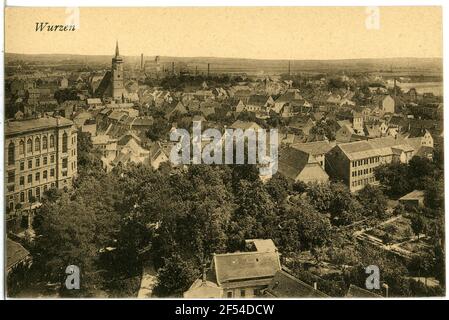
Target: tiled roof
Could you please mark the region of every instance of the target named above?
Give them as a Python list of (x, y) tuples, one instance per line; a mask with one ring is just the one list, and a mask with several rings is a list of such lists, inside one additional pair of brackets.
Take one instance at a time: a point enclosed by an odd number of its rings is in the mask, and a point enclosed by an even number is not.
[(310, 285), (298, 279), (284, 270), (279, 270), (275, 275), (270, 284), (267, 290), (267, 293), (272, 296), (282, 298), (286, 298), (290, 297), (294, 298), (321, 297), (329, 297), (321, 291), (315, 289)]
[(343, 143), (338, 145), (350, 160), (354, 160), (377, 156), (385, 156), (394, 153), (394, 149), (405, 152), (410, 152), (414, 150), (414, 148), (406, 142), (408, 141), (401, 138), (397, 139), (393, 137), (384, 137), (382, 138), (377, 138), (361, 141), (352, 142), (348, 143)]
[(327, 141), (315, 141), (317, 142), (301, 143), (293, 144), (292, 147), (312, 155), (315, 156), (315, 155), (319, 155), (327, 153), (333, 146)]
[(407, 194), (400, 198), (398, 199), (401, 200), (408, 200), (423, 199), (425, 194), (425, 192), (421, 190), (415, 190)]
[(254, 105), (263, 105), (267, 102), (268, 98), (268, 96), (262, 95), (251, 95), (249, 99), (247, 104)]
[(41, 117), (43, 118), (31, 119), (23, 120), (9, 121), (5, 123), (5, 134), (6, 136), (19, 133), (24, 133), (30, 131), (46, 130), (47, 129), (59, 127), (66, 127), (75, 124), (70, 120), (63, 117)]
[(30, 254), (22, 245), (18, 243), (7, 238), (7, 246), (6, 250), (7, 254), (7, 270), (14, 267), (14, 266), (27, 258)]
[(273, 277), (280, 268), (279, 256), (277, 252), (241, 252), (239, 253), (215, 254), (213, 258), (213, 263), (216, 279), (219, 284), (236, 281), (241, 281), (258, 279), (270, 277)]
[(249, 122), (238, 120), (231, 125), (231, 128), (236, 129), (240, 129), (245, 130), (251, 128), (255, 128), (256, 130), (261, 127), (256, 123), (254, 122)]
[(303, 151), (299, 150), (295, 148), (284, 148), (280, 153), (278, 161), (278, 169), (281, 174), (290, 179), (295, 180), (305, 167), (309, 163), (318, 163), (316, 159), (311, 155)]
[(351, 284), (349, 288), (347, 294), (346, 292), (346, 297), (366, 298), (373, 298), (373, 297), (377, 298), (381, 298), (382, 296), (367, 290)]

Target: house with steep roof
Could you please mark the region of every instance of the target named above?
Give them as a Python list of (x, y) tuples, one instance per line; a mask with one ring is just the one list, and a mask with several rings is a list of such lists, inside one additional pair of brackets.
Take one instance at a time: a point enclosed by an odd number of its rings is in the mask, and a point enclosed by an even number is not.
[(246, 104), (246, 110), (250, 112), (259, 112), (266, 113), (268, 112), (270, 107), (274, 105), (274, 101), (272, 97), (271, 96), (259, 95), (251, 95), (248, 100)]
[(29, 251), (27, 250), (19, 243), (7, 238), (6, 247), (6, 273), (8, 277), (15, 270), (21, 266), (26, 266), (30, 265), (32, 259)]
[(149, 162), (152, 168), (155, 170), (159, 169), (160, 165), (165, 162), (169, 162), (170, 152), (170, 148), (164, 148), (161, 143), (158, 140), (157, 142), (153, 142), (149, 149)]
[(265, 243), (261, 252), (254, 245), (255, 251), (249, 251), (219, 254), (213, 254), (210, 268), (206, 273), (205, 269), (202, 277), (196, 280), (184, 294), (184, 298), (250, 298), (260, 296), (270, 283), (275, 275), (281, 268), (279, 253), (274, 244), (267, 246)]
[(320, 164), (314, 156), (301, 150), (292, 147), (288, 147), (280, 151), (278, 162), (278, 170), (286, 179), (294, 182), (315, 183), (324, 183), (328, 181), (329, 177)]
[(292, 275), (290, 271), (287, 268), (283, 268), (277, 272), (265, 292), (266, 297), (283, 298), (325, 298), (329, 296), (324, 293), (320, 291), (314, 286), (308, 284)]
[(313, 156), (320, 164), (324, 171), (325, 169), (325, 154), (330, 151), (335, 144), (333, 143), (328, 143), (330, 142), (326, 140), (324, 141), (319, 141), (303, 143), (298, 143), (292, 144), (292, 147), (302, 151)]

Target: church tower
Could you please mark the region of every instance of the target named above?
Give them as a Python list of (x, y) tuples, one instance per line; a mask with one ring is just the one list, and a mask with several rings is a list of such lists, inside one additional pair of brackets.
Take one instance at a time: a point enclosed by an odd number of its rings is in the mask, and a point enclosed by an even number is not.
[(123, 65), (123, 60), (119, 53), (118, 41), (117, 40), (116, 45), (115, 55), (112, 59), (112, 98), (117, 101), (117, 100), (122, 101), (124, 98), (125, 91), (124, 88)]

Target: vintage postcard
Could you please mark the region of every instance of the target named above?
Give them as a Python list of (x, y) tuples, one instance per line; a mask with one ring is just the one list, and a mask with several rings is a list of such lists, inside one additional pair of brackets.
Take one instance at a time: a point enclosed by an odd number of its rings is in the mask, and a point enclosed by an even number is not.
[[(437, 6), (375, 7), (213, 7), (81, 8), (9, 7), (5, 9), (4, 88), (4, 162), (5, 274), (7, 298), (318, 298), (445, 297), (445, 257), (443, 127), (443, 65), (442, 8)], [(179, 315), (208, 310), (191, 310), (182, 304)]]

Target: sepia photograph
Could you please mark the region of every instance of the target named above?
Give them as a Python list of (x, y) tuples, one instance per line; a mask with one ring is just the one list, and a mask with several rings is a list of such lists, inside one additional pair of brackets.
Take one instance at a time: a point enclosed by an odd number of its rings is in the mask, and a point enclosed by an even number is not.
[[(182, 301), (194, 299), (332, 299), (444, 298), (446, 294), (443, 103), (443, 10), (441, 6), (201, 7), (4, 7), (4, 93), (3, 128), (4, 292), (6, 299), (165, 299), (182, 298), (173, 315), (207, 314), (220, 310), (190, 309)], [(270, 304), (260, 304), (253, 312), (271, 314)]]

